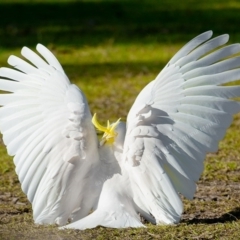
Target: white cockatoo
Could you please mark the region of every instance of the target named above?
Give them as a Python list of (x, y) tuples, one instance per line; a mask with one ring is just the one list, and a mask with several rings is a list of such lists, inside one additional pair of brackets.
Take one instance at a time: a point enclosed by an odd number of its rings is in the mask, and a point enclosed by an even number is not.
[[(211, 39), (212, 30), (198, 36), (185, 45), (169, 62), (159, 75), (140, 92), (128, 115), (126, 124), (119, 120), (112, 124), (108, 122), (106, 127), (99, 124), (96, 115), (92, 116), (86, 99), (82, 91), (70, 82), (59, 62), (47, 48), (39, 43), (36, 48), (41, 57), (25, 46), (21, 52), (26, 61), (14, 56), (9, 56), (8, 63), (16, 69), (0, 68), (0, 89), (9, 93), (0, 94), (0, 127), (9, 155), (14, 156), (14, 161), (22, 189), (32, 204), (34, 221), (38, 224), (58, 224), (64, 228), (84, 229), (102, 226), (115, 228), (144, 227), (140, 219), (140, 215), (152, 223), (161, 224), (179, 223), (183, 209), (180, 194), (191, 200), (196, 190), (196, 184), (203, 170), (203, 162), (208, 152), (215, 152), (218, 148), (218, 142), (224, 137), (226, 130), (231, 124), (233, 114), (240, 112), (240, 104), (231, 98), (240, 96), (240, 86), (229, 86), (221, 85), (240, 79), (240, 58), (235, 55), (240, 52), (240, 44), (225, 45), (230, 37), (226, 34)], [(102, 141), (98, 141), (95, 128), (103, 132)]]

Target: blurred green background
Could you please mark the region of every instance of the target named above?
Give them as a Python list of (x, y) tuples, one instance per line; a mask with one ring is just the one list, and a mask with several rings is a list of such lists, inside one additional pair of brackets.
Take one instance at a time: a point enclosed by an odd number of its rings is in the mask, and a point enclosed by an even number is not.
[(201, 1), (189, 0), (182, 1), (170, 0), (112, 0), (60, 1), (51, 0), (41, 1), (33, 0), (23, 1), (0, 0), (0, 46), (3, 48), (19, 47), (26, 44), (30, 46), (35, 45), (38, 41), (46, 44), (53, 43), (57, 45), (70, 45), (75, 46), (94, 45), (98, 45), (110, 40), (117, 44), (164, 42), (184, 42), (193, 36), (207, 30), (212, 29), (217, 34), (228, 32), (236, 39), (240, 36), (239, 31), (240, 1), (212, 0), (205, 0)]

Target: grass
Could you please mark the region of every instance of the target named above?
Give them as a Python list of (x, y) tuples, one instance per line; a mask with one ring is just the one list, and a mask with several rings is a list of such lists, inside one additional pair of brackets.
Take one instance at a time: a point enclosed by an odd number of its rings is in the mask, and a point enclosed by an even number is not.
[[(78, 85), (86, 94), (92, 112), (97, 112), (100, 120), (104, 123), (108, 119), (114, 121), (120, 117), (125, 118), (137, 94), (148, 82), (154, 78), (167, 62), (185, 42), (200, 33), (210, 29), (214, 30), (215, 35), (227, 32), (231, 35), (231, 42), (239, 42), (240, 37), (239, 22), (240, 1), (205, 1), (198, 1), (188, 0), (179, 2), (175, 0), (168, 1), (144, 0), (140, 2), (132, 0), (114, 1), (101, 0), (89, 1), (56, 1), (52, 0), (42, 1), (16, 1), (0, 0), (0, 66), (7, 66), (6, 61), (10, 54), (19, 55), (20, 49), (23, 45), (34, 47), (39, 41), (49, 47), (58, 57), (71, 81)], [(198, 185), (198, 190), (193, 201), (184, 200), (185, 211), (181, 223), (175, 226), (159, 226), (147, 225), (147, 229), (130, 229), (124, 230), (100, 228), (83, 231), (60, 231), (54, 226), (38, 226), (33, 224), (31, 207), (21, 190), (11, 158), (7, 154), (4, 146), (0, 141), (0, 239), (174, 239), (239, 239), (240, 233), (240, 208), (239, 204), (240, 190), (239, 184), (240, 178), (240, 137), (238, 133), (240, 126), (240, 116), (238, 113), (220, 146), (219, 151), (215, 154), (209, 154), (205, 162), (205, 169)]]

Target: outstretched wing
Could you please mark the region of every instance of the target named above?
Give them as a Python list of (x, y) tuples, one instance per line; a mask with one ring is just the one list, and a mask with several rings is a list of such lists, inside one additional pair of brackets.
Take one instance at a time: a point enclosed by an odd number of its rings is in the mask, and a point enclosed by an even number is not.
[(218, 147), (218, 143), (223, 137), (232, 120), (232, 115), (240, 111), (239, 103), (229, 99), (240, 95), (240, 86), (221, 86), (225, 84), (240, 79), (240, 57), (234, 57), (233, 55), (240, 52), (240, 44), (235, 44), (222, 47), (228, 40), (228, 35), (219, 36), (210, 40), (213, 32), (209, 31), (196, 37), (183, 47), (170, 61), (154, 81), (147, 85), (138, 96), (128, 115), (128, 125), (124, 148), (124, 160), (127, 164), (136, 203), (145, 211), (152, 214), (159, 223), (173, 223), (179, 221), (182, 211), (182, 204), (178, 192), (191, 200), (196, 190), (196, 182), (203, 170), (203, 162), (207, 152), (215, 152)]
[(96, 203), (99, 193), (98, 187), (93, 181), (97, 181), (99, 160), (98, 149), (98, 140), (93, 126), (91, 122), (91, 116), (85, 96), (76, 86), (71, 84), (58, 61), (50, 51), (42, 45), (38, 44), (36, 49), (46, 61), (25, 46), (22, 50), (22, 54), (31, 64), (15, 56), (9, 56), (8, 63), (18, 70), (6, 68), (0, 68), (0, 89), (9, 92), (0, 95), (0, 119), (0, 129), (9, 154), (15, 156), (14, 161), (21, 185), (33, 207), (34, 218), (36, 223), (52, 223), (65, 224), (69, 218), (77, 212), (76, 220), (87, 215)]

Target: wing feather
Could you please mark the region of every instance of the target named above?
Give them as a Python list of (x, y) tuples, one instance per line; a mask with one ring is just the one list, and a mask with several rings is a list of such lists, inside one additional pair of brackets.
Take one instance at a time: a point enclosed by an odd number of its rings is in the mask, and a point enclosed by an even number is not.
[(50, 74), (52, 73), (52, 69), (51, 66), (50, 66), (38, 55), (33, 51), (30, 49), (26, 47), (23, 47), (21, 51), (22, 56), (23, 56), (39, 69), (41, 69), (43, 71), (48, 72), (46, 73)]
[(195, 49), (190, 53), (186, 56), (185, 56), (176, 62), (175, 61), (175, 65), (182, 67), (182, 66), (186, 65), (191, 62), (195, 61), (204, 55), (216, 48), (228, 42), (229, 38), (230, 37), (226, 34), (217, 37), (208, 41), (202, 45)]
[(169, 63), (170, 65), (174, 63), (183, 57), (184, 57), (189, 54), (192, 50), (200, 45), (204, 42), (211, 38), (213, 33), (212, 31), (208, 31), (206, 32), (201, 34), (193, 39), (180, 49), (172, 58)]
[(43, 78), (47, 77), (47, 74), (44, 72), (39, 70), (30, 64), (18, 57), (14, 56), (10, 56), (8, 60), (9, 65), (10, 65), (24, 73), (35, 76), (38, 76), (38, 78)]
[[(240, 103), (230, 99), (240, 96), (240, 86), (223, 86), (223, 85), (240, 79), (240, 57), (231, 57), (240, 52), (240, 44), (233, 44), (219, 48), (227, 42), (229, 38), (226, 34), (209, 40), (213, 32), (209, 31), (196, 37), (183, 47), (169, 62), (156, 79), (147, 85), (138, 96), (130, 111), (127, 119), (128, 125), (124, 146), (124, 161), (127, 167), (132, 186), (139, 186), (133, 188), (134, 198), (139, 207), (156, 218), (157, 223), (171, 223), (178, 222), (183, 209), (178, 198), (178, 192), (191, 199), (196, 191), (196, 182), (203, 170), (203, 162), (207, 153), (217, 151), (219, 141), (224, 137), (226, 130), (232, 122), (232, 115), (240, 111)], [(173, 195), (176, 201), (172, 201)], [(141, 201), (137, 199), (146, 199)]]
[[(85, 217), (96, 204), (100, 193), (101, 187), (94, 186), (94, 178), (100, 175), (99, 167), (98, 140), (93, 126), (91, 122), (91, 116), (85, 96), (75, 85), (70, 84), (69, 80), (55, 56), (43, 45), (37, 44), (37, 50), (42, 57), (24, 46), (21, 53), (30, 63), (15, 56), (9, 56), (8, 63), (18, 70), (6, 68), (0, 68), (0, 89), (9, 93), (0, 93), (0, 129), (9, 154), (13, 155), (17, 173), (23, 190), (33, 205), (33, 215), (36, 223), (52, 223), (66, 224), (75, 209), (80, 208), (82, 213), (78, 215)], [(89, 197), (90, 201), (82, 201)], [(93, 189), (91, 194), (89, 188)]]
[(240, 58), (238, 57), (234, 58), (233, 58), (226, 60), (225, 61), (216, 63), (209, 66), (200, 67), (192, 70), (188, 72), (184, 73), (183, 77), (186, 80), (203, 75), (211, 75), (229, 70), (236, 68), (240, 66)]
[(62, 73), (64, 73), (64, 71), (61, 65), (54, 55), (44, 46), (42, 44), (38, 44), (36, 48), (37, 50), (49, 64), (49, 65), (53, 67), (57, 70)]

